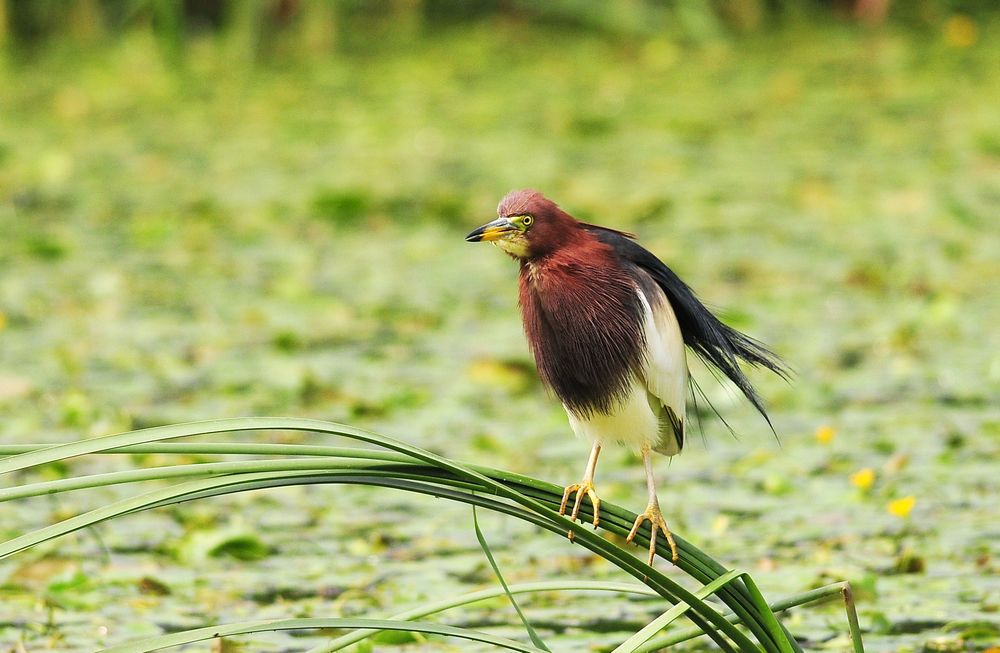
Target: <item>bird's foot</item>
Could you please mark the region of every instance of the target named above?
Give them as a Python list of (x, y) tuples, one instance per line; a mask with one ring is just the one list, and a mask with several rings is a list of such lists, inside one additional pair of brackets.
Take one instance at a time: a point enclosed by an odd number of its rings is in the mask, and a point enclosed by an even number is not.
[(632, 542), (643, 522), (648, 520), (651, 524), (648, 564), (652, 566), (656, 550), (656, 543), (659, 531), (662, 531), (666, 538), (671, 550), (672, 558), (672, 562), (677, 562), (678, 558), (678, 553), (677, 548), (671, 533), (663, 517), (660, 509), (658, 503), (652, 502), (647, 507), (644, 513), (640, 514), (636, 519), (630, 532), (626, 539), (627, 542)]
[[(584, 495), (589, 498), (593, 507), (593, 518), (592, 523), (595, 530), (600, 522), (599, 514), (601, 501), (596, 492), (592, 481), (585, 480), (581, 482), (582, 483), (570, 485), (565, 488), (559, 510), (559, 515), (565, 515), (569, 498), (572, 494), (576, 493), (576, 498), (570, 516), (575, 521), (578, 517)], [(572, 540), (572, 531), (568, 535)]]

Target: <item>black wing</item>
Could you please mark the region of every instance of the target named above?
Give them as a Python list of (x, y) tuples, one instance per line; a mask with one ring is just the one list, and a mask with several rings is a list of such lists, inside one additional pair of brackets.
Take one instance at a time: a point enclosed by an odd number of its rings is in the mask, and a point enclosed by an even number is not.
[(706, 307), (702, 304), (690, 287), (653, 254), (631, 239), (629, 234), (585, 223), (584, 227), (601, 241), (613, 248), (619, 257), (645, 270), (656, 282), (665, 293), (677, 318), (684, 343), (710, 365), (722, 373), (735, 384), (767, 422), (771, 424), (760, 396), (739, 366), (739, 359), (753, 366), (766, 368), (785, 379), (789, 379), (789, 370), (778, 356), (756, 340), (724, 324)]

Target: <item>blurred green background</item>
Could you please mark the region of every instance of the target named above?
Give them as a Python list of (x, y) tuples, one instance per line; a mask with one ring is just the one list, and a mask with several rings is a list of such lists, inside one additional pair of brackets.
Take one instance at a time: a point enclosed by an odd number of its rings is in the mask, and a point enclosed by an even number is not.
[[(792, 384), (755, 374), (781, 439), (696, 363), (693, 370), (739, 436), (708, 414), (682, 457), (658, 462), (661, 502), (673, 528), (728, 564), (751, 571), (771, 599), (840, 578), (855, 582), (870, 651), (982, 651), (1000, 641), (1000, 550), (996, 503), (1000, 454), (1000, 17), (992, 1), (820, 2), (761, 0), (585, 2), (398, 0), (384, 2), (0, 0), (0, 434), (5, 442), (62, 441), (178, 421), (249, 414), (311, 416), (370, 428), (448, 455), (570, 484), (581, 474), (589, 445), (573, 439), (561, 409), (537, 381), (516, 310), (516, 267), (499, 252), (462, 241), (512, 187), (538, 187), (578, 218), (634, 231), (732, 324), (771, 344), (798, 372)], [(0, 651), (80, 651), (166, 630), (250, 618), (389, 614), (413, 603), (494, 583), (465, 509), (426, 499), (360, 489), (309, 487), (214, 500), (147, 514), (0, 562)], [(662, 609), (649, 601), (542, 597), (524, 601), (529, 616), (550, 643), (565, 650), (597, 650), (620, 641)], [(481, 518), (508, 579), (618, 578), (613, 569), (569, 544), (491, 515)], [(97, 496), (0, 504), (0, 539), (116, 497), (110, 489)], [(602, 497), (638, 510), (644, 501), (641, 467), (629, 452), (608, 451), (597, 474)], [(832, 606), (795, 611), (787, 621), (810, 650), (844, 650), (842, 610)], [(447, 619), (521, 637), (509, 605), (496, 602)], [(302, 650), (323, 640), (314, 632), (257, 637), (247, 650)], [(383, 638), (374, 650), (460, 650), (450, 642)], [(102, 469), (167, 462), (139, 456), (106, 461)], [(61, 465), (36, 472), (57, 477), (86, 470)]]

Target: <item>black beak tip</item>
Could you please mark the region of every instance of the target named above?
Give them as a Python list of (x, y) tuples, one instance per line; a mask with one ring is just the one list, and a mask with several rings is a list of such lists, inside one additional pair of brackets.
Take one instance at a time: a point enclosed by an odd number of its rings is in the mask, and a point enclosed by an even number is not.
[(479, 228), (469, 233), (465, 238), (465, 242), (478, 242), (482, 240), (483, 229)]

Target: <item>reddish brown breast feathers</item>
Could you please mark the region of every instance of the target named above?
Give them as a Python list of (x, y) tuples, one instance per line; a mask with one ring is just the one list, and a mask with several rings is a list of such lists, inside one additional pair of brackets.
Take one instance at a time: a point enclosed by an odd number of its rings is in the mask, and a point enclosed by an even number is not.
[(618, 262), (611, 248), (587, 236), (547, 257), (521, 264), (519, 292), (525, 332), (542, 380), (570, 410), (585, 417), (595, 411), (608, 412), (624, 397), (631, 372), (639, 368), (644, 350), (643, 311), (634, 282)]

